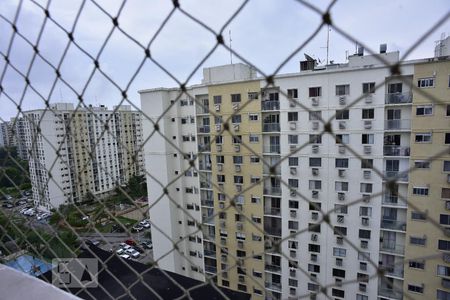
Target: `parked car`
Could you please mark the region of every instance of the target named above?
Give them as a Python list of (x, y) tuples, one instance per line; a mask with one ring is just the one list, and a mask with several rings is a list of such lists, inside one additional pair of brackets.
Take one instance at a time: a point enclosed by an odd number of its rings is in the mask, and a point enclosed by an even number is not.
[(136, 225), (132, 227), (132, 230), (136, 232), (139, 232), (144, 230), (144, 228), (138, 225)]
[(147, 242), (142, 242), (141, 245), (143, 248), (149, 249), (153, 249), (153, 246), (151, 241), (145, 241)]
[(151, 226), (146, 220), (142, 220), (144, 221), (139, 222), (139, 226), (140, 226), (147, 229), (151, 227)]
[(129, 248), (131, 249), (127, 249), (125, 252), (130, 255), (132, 255), (130, 256), (134, 258), (138, 258), (140, 257), (140, 253), (133, 248)]
[(7, 202), (5, 203), (4, 204), (3, 202), (2, 207), (7, 208), (13, 208), (14, 207), (11, 203)]
[(96, 240), (92, 240), (89, 239), (85, 240), (85, 242), (88, 246), (89, 245), (99, 246), (100, 245), (100, 241)]
[(136, 246), (137, 244), (134, 240), (130, 239), (129, 239), (125, 241), (125, 244), (132, 246)]
[(117, 255), (122, 255), (124, 253), (124, 249), (120, 248), (117, 250), (116, 251)]
[(130, 259), (131, 258), (130, 255), (126, 254), (123, 254), (119, 255), (120, 257), (126, 259)]
[(138, 252), (142, 254), (143, 253), (145, 253), (144, 249), (138, 246), (134, 246), (133, 248)]

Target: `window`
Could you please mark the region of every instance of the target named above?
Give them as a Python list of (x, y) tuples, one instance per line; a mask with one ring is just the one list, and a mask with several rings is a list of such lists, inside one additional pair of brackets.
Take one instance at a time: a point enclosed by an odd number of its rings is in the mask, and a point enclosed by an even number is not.
[(298, 166), (299, 161), (298, 158), (299, 157), (290, 157), (289, 156), (288, 161), (289, 166)]
[(288, 135), (288, 144), (298, 144), (298, 135)]
[(360, 186), (360, 192), (363, 193), (371, 193), (372, 191), (372, 184), (370, 183), (361, 183)]
[(333, 250), (333, 255), (335, 256), (342, 257), (346, 257), (346, 249), (342, 248), (340, 248), (334, 247)]
[(373, 169), (373, 159), (362, 159), (361, 162), (361, 168), (364, 169)]
[(375, 82), (367, 82), (369, 83), (364, 83), (362, 84), (362, 88), (363, 94), (375, 93)]
[(348, 213), (348, 209), (347, 205), (335, 204), (334, 211), (339, 214), (346, 214)]
[(308, 270), (309, 272), (313, 272), (320, 273), (320, 267), (319, 265), (309, 264), (308, 265)]
[(242, 164), (243, 162), (243, 157), (241, 156), (233, 156), (233, 163), (236, 164)]
[(430, 167), (430, 161), (419, 160), (415, 160), (414, 163), (414, 167), (418, 169), (429, 169)]
[(349, 144), (349, 134), (336, 134), (336, 144)]
[(411, 219), (414, 220), (426, 220), (426, 213), (421, 212), (417, 211), (412, 211), (411, 214)]
[(446, 199), (450, 199), (450, 188), (442, 188), (441, 193), (441, 198)]
[(450, 172), (450, 161), (444, 161), (443, 164), (443, 172)]
[(336, 95), (339, 96), (345, 95), (349, 95), (349, 91), (350, 87), (347, 83), (347, 85), (336, 85)]
[(347, 235), (347, 229), (346, 227), (334, 226), (334, 234), (337, 235), (342, 236), (340, 235), (345, 236)]
[(309, 135), (309, 142), (313, 144), (321, 144), (322, 140), (322, 136), (317, 134), (313, 134), (315, 135)]
[(225, 181), (225, 175), (217, 175), (217, 182), (222, 183), (226, 182)]
[(443, 291), (441, 290), (437, 290), (436, 297), (437, 300), (450, 300), (450, 292)]
[(231, 94), (231, 101), (232, 103), (241, 102), (241, 94)]
[(335, 191), (340, 192), (344, 191), (348, 191), (348, 186), (349, 188), (348, 182), (344, 182), (336, 181), (335, 184)]
[(430, 133), (416, 133), (415, 136), (415, 142), (418, 143), (430, 143), (431, 141), (432, 134)]
[(250, 134), (249, 137), (249, 142), (252, 143), (258, 143), (259, 141), (259, 136), (255, 134)]
[(320, 167), (321, 165), (321, 158), (319, 157), (315, 158), (317, 157), (313, 157), (309, 158), (309, 166), (312, 167)]
[(309, 189), (312, 190), (320, 190), (321, 188), (321, 181), (319, 180), (309, 180)]
[(391, 94), (398, 93), (402, 93), (402, 83), (392, 83), (388, 85), (388, 93)]
[(213, 100), (214, 104), (221, 104), (222, 102), (222, 96), (220, 95), (215, 95), (217, 96), (213, 96)]
[(224, 156), (222, 155), (217, 155), (216, 158), (216, 163), (220, 163), (223, 164), (224, 162)]
[(223, 123), (222, 116), (216, 116), (214, 117), (215, 123), (216, 124), (222, 124)]
[(421, 260), (417, 261), (419, 260), (412, 260), (410, 261), (409, 262), (409, 267), (412, 268), (420, 269), (424, 269), (425, 265), (425, 261)]
[(333, 276), (338, 277), (345, 278), (345, 270), (344, 270), (333, 268), (332, 273)]
[(279, 99), (279, 93), (275, 92), (276, 93), (269, 93), (269, 100), (272, 101), (278, 101)]
[(450, 267), (445, 266), (441, 265), (437, 265), (437, 275), (440, 276), (450, 276)]
[(310, 87), (309, 90), (309, 97), (320, 97), (321, 95), (321, 87)]
[(260, 158), (257, 156), (250, 156), (250, 162), (253, 163), (258, 163), (260, 162)]
[(444, 143), (446, 144), (450, 144), (450, 133), (445, 133), (445, 139)]
[(362, 119), (374, 119), (374, 109), (362, 109)]
[(370, 217), (372, 214), (372, 207), (367, 207), (361, 206), (359, 210), (359, 215), (361, 216)]
[(424, 289), (424, 288), (421, 284), (420, 286), (416, 285), (408, 284), (408, 291), (419, 293), (423, 293)]
[(356, 300), (369, 300), (368, 296), (364, 295), (358, 294), (356, 296)]
[(215, 139), (216, 143), (217, 144), (222, 144), (223, 142), (223, 136), (219, 135), (218, 137), (217, 135)]
[(434, 87), (434, 78), (420, 78), (422, 79), (418, 79), (418, 85), (416, 85), (420, 88)]
[(233, 115), (232, 118), (232, 122), (233, 124), (237, 124), (241, 123), (241, 115)]
[(322, 116), (322, 112), (320, 111), (310, 111), (309, 114), (309, 120), (320, 120)]
[(335, 161), (335, 167), (338, 168), (348, 168), (349, 164), (349, 160), (346, 158), (336, 158)]
[(431, 105), (423, 105), (421, 106), (417, 106), (416, 109), (416, 115), (421, 116), (428, 115), (432, 115), (433, 113), (433, 106)]
[(418, 237), (410, 236), (410, 244), (414, 245), (418, 245), (423, 246), (426, 244), (426, 238), (422, 237)]
[(259, 93), (257, 92), (248, 92), (248, 99), (251, 100), (256, 100), (258, 99)]
[(440, 214), (440, 224), (443, 225), (450, 225), (450, 215), (442, 214)]
[(429, 188), (427, 187), (413, 187), (413, 195), (426, 196), (428, 196), (429, 192)]
[(298, 121), (298, 113), (296, 112), (288, 112), (288, 121)]
[(289, 208), (298, 209), (299, 205), (298, 201), (293, 200), (289, 200)]
[(361, 143), (364, 144), (374, 144), (374, 134), (362, 134), (362, 138)]
[(358, 260), (364, 261), (368, 261), (370, 258), (370, 253), (368, 252), (358, 252)]
[(320, 245), (313, 244), (309, 244), (308, 247), (309, 252), (313, 252), (320, 253)]
[(258, 121), (259, 115), (257, 114), (249, 114), (249, 121)]
[(297, 97), (298, 99), (298, 89), (287, 89), (287, 93), (288, 97), (296, 99)]
[(237, 184), (243, 184), (243, 176), (234, 176), (234, 183)]
[(446, 109), (446, 116), (450, 116), (450, 104), (447, 104)]
[(370, 230), (366, 230), (360, 229), (359, 232), (359, 238), (364, 239), (370, 239), (371, 237), (371, 232)]
[(288, 184), (290, 188), (298, 188), (299, 184), (298, 183), (298, 179), (288, 179)]
[(336, 113), (336, 119), (339, 120), (348, 120), (349, 118), (349, 110), (347, 109), (345, 110), (337, 110)]
[(233, 136), (232, 139), (233, 144), (240, 144), (242, 140), (242, 136), (240, 135), (236, 135), (238, 136)]

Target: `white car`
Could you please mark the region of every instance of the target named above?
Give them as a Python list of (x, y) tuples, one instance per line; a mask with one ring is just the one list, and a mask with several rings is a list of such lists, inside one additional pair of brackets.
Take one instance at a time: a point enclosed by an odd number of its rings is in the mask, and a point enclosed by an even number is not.
[(147, 229), (151, 227), (151, 225), (146, 221), (143, 221), (139, 222), (139, 224), (140, 226), (145, 228)]
[(131, 258), (130, 255), (126, 254), (121, 254), (123, 255), (119, 255), (120, 257), (126, 259), (130, 259)]
[(124, 253), (124, 249), (120, 248), (117, 250), (116, 251), (117, 255), (122, 255)]
[(19, 211), (22, 215), (23, 214), (28, 210), (30, 209), (26, 207), (24, 208), (23, 208)]
[(139, 252), (132, 248), (131, 249), (127, 249), (126, 252), (126, 253), (130, 255), (134, 258), (139, 258), (140, 254)]

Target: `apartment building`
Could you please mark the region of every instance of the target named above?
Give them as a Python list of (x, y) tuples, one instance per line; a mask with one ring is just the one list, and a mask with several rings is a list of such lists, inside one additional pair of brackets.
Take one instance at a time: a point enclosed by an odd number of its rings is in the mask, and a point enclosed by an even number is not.
[(4, 122), (0, 124), (0, 146), (16, 147), (18, 157), (24, 160), (27, 160), (27, 152), (25, 138), (24, 119), (21, 117), (13, 118), (9, 121)]
[[(407, 233), (405, 245), (405, 273), (404, 290), (414, 299), (450, 299), (450, 235), (448, 229), (450, 217), (450, 102), (449, 92), (450, 88), (450, 64), (448, 60), (444, 59), (421, 63), (415, 65), (413, 82), (420, 90), (414, 93), (412, 108), (411, 150), (411, 164), (416, 170), (410, 173), (410, 183), (408, 191), (409, 206), (407, 212)], [(423, 91), (438, 99), (439, 104), (419, 93)], [(440, 153), (439, 157), (429, 162), (429, 157)]]
[(104, 106), (84, 108), (75, 110), (73, 104), (67, 103), (52, 104), (51, 109), (41, 109), (24, 112), (26, 145), (29, 150), (29, 170), (35, 204), (43, 209), (51, 209), (63, 204), (83, 201), (89, 193), (99, 197), (109, 194), (118, 185), (125, 184), (131, 176), (142, 174), (143, 168), (142, 156), (139, 150), (142, 143), (141, 114), (136, 111), (132, 111), (130, 106), (123, 106), (110, 110)]
[[(202, 84), (189, 86), (184, 94), (177, 88), (161, 88), (141, 91), (141, 107), (150, 120), (143, 120), (144, 138), (153, 133), (152, 140), (144, 146), (146, 167), (151, 176), (147, 176), (151, 220), (155, 224), (152, 233), (155, 244), (154, 254), (162, 268), (199, 279), (211, 278), (220, 285), (251, 293), (255, 299), (286, 299), (308, 295), (312, 299), (326, 299), (321, 287), (326, 286), (327, 295), (337, 299), (403, 299), (405, 246), (407, 242), (407, 200), (411, 197), (408, 172), (410, 165), (413, 86), (416, 80), (415, 69), (416, 64), (428, 65), (437, 59), (400, 62), (400, 75), (393, 75), (381, 60), (392, 64), (399, 63), (399, 52), (388, 52), (382, 44), (379, 54), (365, 56), (362, 49), (344, 64), (333, 64), (320, 67), (311, 59), (301, 62), (299, 73), (276, 75), (273, 86), (267, 87), (264, 78), (257, 77), (253, 69), (242, 64), (205, 68)], [(329, 119), (334, 136), (321, 133)], [(385, 277), (376, 276), (378, 268), (383, 270)], [(357, 97), (363, 98), (348, 108)], [(175, 241), (178, 251), (172, 251)], [(193, 163), (197, 170), (189, 169)]]

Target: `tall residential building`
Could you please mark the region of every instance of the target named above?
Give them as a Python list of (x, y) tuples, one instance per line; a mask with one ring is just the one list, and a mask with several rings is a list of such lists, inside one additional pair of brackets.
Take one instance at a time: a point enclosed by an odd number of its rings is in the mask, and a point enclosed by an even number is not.
[(8, 133), (8, 129), (7, 122), (4, 122), (0, 123), (0, 147), (3, 147), (8, 146), (8, 137), (7, 139)]
[(118, 185), (125, 184), (132, 175), (141, 175), (143, 170), (143, 161), (139, 149), (142, 143), (141, 116), (140, 112), (132, 111), (130, 106), (120, 106), (116, 111), (108, 109), (104, 106), (84, 108), (75, 110), (73, 104), (67, 103), (58, 103), (51, 106), (51, 109), (41, 109), (24, 112), (26, 140), (26, 146), (29, 151), (29, 170), (33, 191), (34, 203), (44, 209), (51, 209), (63, 204), (83, 201), (89, 193), (100, 197), (109, 193)]
[(11, 118), (10, 123), (9, 121), (11, 134), (10, 145), (17, 147), (16, 148), (18, 157), (24, 160), (28, 160), (28, 155), (26, 146), (25, 123), (24, 118), (22, 117), (19, 117), (15, 118)]
[[(143, 121), (144, 138), (153, 135), (144, 146), (146, 169), (152, 176), (147, 177), (154, 244), (154, 255), (162, 268), (199, 279), (213, 275), (218, 285), (251, 293), (255, 299), (287, 299), (310, 294), (310, 299), (326, 299), (319, 287), (327, 285), (327, 295), (335, 299), (403, 299), (404, 261), (406, 240), (410, 157), (411, 153), (412, 86), (415, 82), (415, 64), (429, 65), (437, 59), (399, 62), (399, 52), (388, 52), (383, 45), (377, 55), (364, 55), (362, 49), (344, 64), (334, 64), (320, 67), (311, 59), (300, 63), (300, 72), (276, 76), (271, 87), (249, 66), (238, 64), (203, 69), (203, 83), (187, 87), (188, 95), (177, 88), (162, 88), (140, 91), (142, 111), (150, 118)], [(336, 138), (327, 133), (320, 135), (324, 127), (321, 120), (330, 120)], [(394, 75), (380, 60), (393, 64), (399, 63), (401, 75)], [(384, 271), (384, 277), (376, 276), (378, 267)], [(346, 106), (361, 96), (361, 100), (350, 107)], [(189, 168), (193, 161), (198, 172)]]
[[(450, 233), (449, 229), (450, 219), (450, 61), (444, 59), (431, 62), (415, 64), (413, 83), (422, 91), (435, 97), (440, 103), (436, 103), (419, 92), (414, 93), (412, 108), (411, 152), (411, 167), (418, 168), (410, 174), (410, 184), (408, 192), (407, 231), (405, 257), (405, 275), (404, 290), (414, 299), (450, 299)], [(429, 157), (441, 153), (443, 154), (430, 162)], [(428, 218), (434, 220), (434, 225)]]

